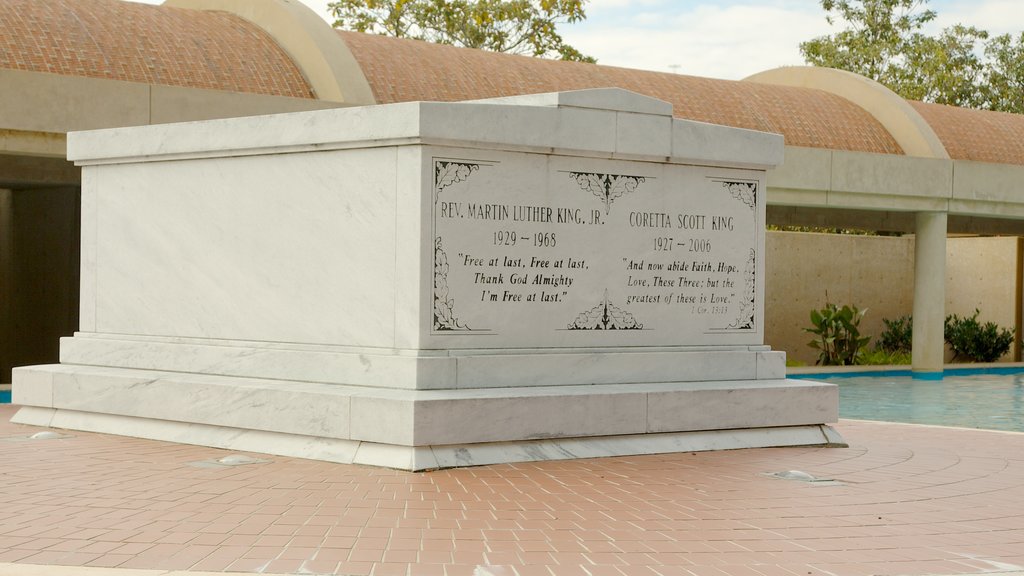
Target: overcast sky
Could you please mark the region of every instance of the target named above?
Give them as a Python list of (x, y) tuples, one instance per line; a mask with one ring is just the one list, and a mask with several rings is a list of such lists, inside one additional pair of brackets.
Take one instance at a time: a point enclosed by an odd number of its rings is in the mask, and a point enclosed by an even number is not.
[[(588, 0), (586, 21), (559, 29), (567, 41), (602, 64), (728, 79), (740, 79), (757, 72), (781, 66), (804, 64), (797, 48), (800, 42), (837, 31), (826, 23), (819, 2), (814, 0)], [(927, 5), (940, 15), (929, 33), (936, 33), (944, 27), (957, 23), (976, 26), (994, 33), (1020, 34), (1024, 29), (1024, 0), (933, 0)], [(328, 0), (301, 0), (326, 20)], [(143, 0), (157, 5), (163, 0)]]

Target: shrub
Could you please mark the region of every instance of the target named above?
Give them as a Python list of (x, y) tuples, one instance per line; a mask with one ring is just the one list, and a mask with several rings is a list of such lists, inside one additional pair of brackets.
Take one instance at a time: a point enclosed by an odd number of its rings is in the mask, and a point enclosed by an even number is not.
[(955, 314), (946, 317), (944, 327), (944, 336), (954, 353), (953, 360), (964, 359), (974, 362), (994, 362), (1008, 351), (1014, 340), (1013, 330), (1004, 329), (992, 322), (981, 324), (977, 319), (980, 313), (977, 308), (973, 316), (962, 318)]
[(912, 363), (911, 353), (908, 351), (890, 351), (880, 348), (876, 348), (875, 350), (863, 353), (858, 360), (858, 364), (865, 365), (908, 365)]
[(817, 339), (811, 341), (808, 345), (820, 351), (816, 365), (854, 365), (862, 354), (864, 347), (871, 337), (860, 337), (858, 326), (867, 310), (859, 311), (856, 306), (845, 306), (841, 308), (828, 302), (822, 310), (811, 310), (810, 317), (813, 328), (805, 328), (806, 331), (816, 335)]
[(912, 316), (902, 316), (893, 320), (883, 319), (886, 329), (880, 334), (875, 346), (876, 350), (880, 350), (888, 353), (904, 353), (909, 354), (912, 349)]

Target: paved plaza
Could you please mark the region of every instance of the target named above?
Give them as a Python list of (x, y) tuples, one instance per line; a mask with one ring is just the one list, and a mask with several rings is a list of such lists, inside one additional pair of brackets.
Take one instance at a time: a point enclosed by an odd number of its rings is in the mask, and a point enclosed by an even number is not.
[[(498, 465), (417, 473), (252, 454), (259, 462), (228, 465), (217, 461), (234, 453), (215, 449), (71, 431), (58, 438), (28, 439), (44, 429), (8, 423), (17, 407), (1, 405), (0, 418), (0, 575), (112, 574), (153, 576), (171, 571), (370, 575), (762, 576), (991, 574), (1024, 570), (1024, 434), (842, 420), (837, 427), (851, 447), (762, 449)], [(773, 473), (799, 471), (817, 480), (790, 478), (773, 477)]]

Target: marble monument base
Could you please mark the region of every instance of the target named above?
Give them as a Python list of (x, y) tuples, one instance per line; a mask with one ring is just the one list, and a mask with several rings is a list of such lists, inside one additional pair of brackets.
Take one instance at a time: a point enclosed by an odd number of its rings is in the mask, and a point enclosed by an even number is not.
[[(776, 378), (753, 380), (547, 385), (457, 389), (418, 389), (362, 386), (139, 369), (63, 364), (16, 368), (15, 403), (24, 405), (12, 421), (25, 424), (106, 433), (271, 454), (415, 470), (496, 463), (776, 446), (842, 445), (842, 438), (824, 422), (836, 421), (837, 388), (833, 385)], [(491, 361), (527, 366), (545, 355), (505, 355)]]
[(500, 462), (749, 447), (839, 444), (842, 440), (826, 426), (837, 419), (838, 391), (833, 385), (786, 380), (784, 355), (765, 346), (764, 293), (766, 170), (783, 162), (782, 136), (676, 119), (670, 104), (614, 88), (459, 103), (413, 103), (75, 133), (68, 136), (68, 157), (83, 168), (80, 331), (60, 344), (60, 364), (16, 369), (13, 388), (18, 422), (411, 470)]

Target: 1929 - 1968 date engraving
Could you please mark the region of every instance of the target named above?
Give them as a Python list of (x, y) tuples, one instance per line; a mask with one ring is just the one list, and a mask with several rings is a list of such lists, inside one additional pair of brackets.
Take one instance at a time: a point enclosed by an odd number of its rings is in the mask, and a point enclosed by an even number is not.
[(679, 167), (667, 176), (558, 170), (548, 177), (550, 190), (516, 189), (513, 178), (500, 178), (501, 171), (511, 169), (499, 163), (435, 158), (432, 224), (435, 246), (433, 332), (459, 334), (560, 331), (688, 331), (696, 335), (718, 332), (732, 333), (756, 330), (756, 273), (759, 226), (758, 205), (759, 181), (716, 175), (713, 168)]

